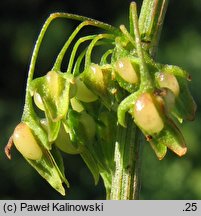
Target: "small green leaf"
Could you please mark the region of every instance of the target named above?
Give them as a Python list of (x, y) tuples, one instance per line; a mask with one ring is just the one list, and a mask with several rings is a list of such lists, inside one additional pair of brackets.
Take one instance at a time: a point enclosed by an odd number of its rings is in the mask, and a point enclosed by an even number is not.
[(84, 145), (85, 142), (87, 142), (87, 138), (82, 124), (81, 125), (79, 120), (80, 116), (80, 113), (78, 113), (70, 108), (69, 108), (68, 112), (67, 119), (66, 121), (63, 121), (64, 125), (64, 127), (67, 133), (69, 133), (70, 137), (70, 139), (75, 147), (75, 148), (79, 148), (79, 146)]
[[(159, 134), (151, 136), (150, 141), (148, 142), (150, 142), (152, 146), (156, 146), (160, 148), (160, 152), (161, 152), (161, 149), (164, 148), (162, 151), (165, 153), (165, 149), (162, 145), (166, 146), (167, 147), (179, 156), (183, 156), (186, 152), (187, 150), (184, 139), (181, 133), (172, 120), (168, 119), (166, 121), (165, 127)], [(162, 153), (161, 156), (164, 156)], [(156, 150), (156, 153), (158, 156), (157, 152)], [(161, 158), (159, 157), (159, 159), (163, 159)]]
[(26, 159), (31, 166), (49, 183), (53, 188), (63, 195), (65, 195), (65, 190), (62, 184), (65, 183), (69, 188), (69, 184), (66, 178), (65, 178), (62, 159), (59, 155), (59, 161), (58, 158), (58, 152), (56, 160), (54, 158), (51, 152), (44, 149), (43, 156), (40, 160), (35, 160), (37, 161)]
[(155, 153), (159, 160), (162, 160), (166, 154), (167, 152), (167, 147), (163, 144), (160, 143), (160, 141), (159, 143), (157, 139), (153, 140), (150, 141), (151, 146), (153, 149)]
[(61, 121), (53, 121), (51, 115), (50, 106), (48, 106), (48, 103), (47, 105), (45, 99), (43, 102), (45, 110), (45, 113), (47, 121), (47, 130), (48, 138), (49, 142), (51, 142), (55, 141), (58, 135), (60, 128)]
[(180, 67), (172, 65), (161, 65), (161, 71), (167, 73), (175, 75), (177, 77), (181, 77), (187, 80), (191, 79), (190, 78), (190, 76), (187, 72), (187, 71), (184, 70)]
[(178, 97), (176, 97), (175, 104), (175, 106), (173, 110), (173, 114), (179, 119), (190, 120), (194, 120), (196, 109), (197, 107), (195, 102), (191, 94), (187, 85), (187, 81), (182, 78), (178, 77), (178, 81), (180, 86), (180, 93)]

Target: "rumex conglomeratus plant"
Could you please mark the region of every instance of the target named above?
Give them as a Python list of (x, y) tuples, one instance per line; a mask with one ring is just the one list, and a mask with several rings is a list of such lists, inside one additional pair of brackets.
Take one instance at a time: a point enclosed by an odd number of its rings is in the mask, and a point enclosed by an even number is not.
[[(160, 161), (165, 156), (168, 148), (181, 157), (187, 150), (183, 136), (174, 122), (178, 120), (181, 124), (183, 120), (194, 120), (196, 106), (188, 88), (188, 82), (192, 77), (184, 70), (177, 66), (162, 64), (155, 60), (155, 54), (161, 26), (154, 24), (163, 21), (167, 1), (144, 0), (139, 19), (137, 15), (136, 2), (131, 2), (129, 13), (129, 31), (123, 24), (118, 28), (109, 25), (86, 17), (65, 13), (52, 13), (43, 26), (35, 45), (31, 60), (27, 82), (25, 105), (21, 121), (15, 129), (5, 149), (7, 156), (11, 158), (10, 150), (13, 144), (31, 166), (35, 168), (41, 176), (47, 180), (51, 186), (63, 195), (65, 194), (63, 183), (70, 187), (65, 175), (61, 151), (67, 154), (80, 154), (93, 176), (96, 185), (101, 175), (104, 182), (108, 199), (131, 199), (138, 198), (136, 190), (137, 174), (137, 163), (139, 151), (136, 147), (142, 144), (141, 133), (149, 143)], [(58, 55), (52, 68), (44, 76), (34, 77), (35, 66), (42, 41), (51, 22), (57, 18), (72, 19), (81, 22), (68, 38)], [(102, 30), (102, 33), (92, 34), (77, 38), (80, 31), (90, 26)], [(66, 71), (60, 70), (66, 52), (70, 53)], [(153, 5), (157, 6), (156, 21), (150, 11)], [(96, 47), (103, 47), (103, 53), (99, 55), (94, 51)], [(98, 55), (100, 60), (93, 61), (93, 57)], [(74, 48), (69, 49), (70, 45)]]

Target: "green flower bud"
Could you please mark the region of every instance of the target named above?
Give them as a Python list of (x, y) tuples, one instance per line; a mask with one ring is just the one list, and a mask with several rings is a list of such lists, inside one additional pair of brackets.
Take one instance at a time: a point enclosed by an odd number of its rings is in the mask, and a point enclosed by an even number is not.
[[(31, 80), (30, 92), (33, 97), (35, 103), (37, 107), (45, 112), (45, 115), (48, 120), (48, 125), (50, 133), (48, 131), (49, 141), (55, 140), (51, 138), (51, 134), (56, 134), (57, 127), (58, 129), (58, 124), (53, 126), (54, 123), (58, 123), (61, 119), (65, 117), (68, 110), (69, 103), (70, 97), (73, 97), (75, 93), (75, 88), (74, 79), (72, 75), (71, 74), (67, 75), (64, 74), (60, 72), (53, 71), (49, 71), (45, 76), (37, 78), (32, 81)], [(51, 127), (52, 129), (49, 128)]]
[(143, 93), (136, 101), (133, 112), (134, 120), (139, 127), (147, 133), (150, 134), (158, 133), (163, 129), (164, 125), (164, 123), (155, 104), (151, 94), (147, 93)]
[(43, 154), (41, 149), (37, 142), (37, 141), (29, 127), (24, 123), (19, 123), (21, 124), (18, 124), (14, 131), (13, 136), (13, 140), (14, 144), (19, 152), (26, 158), (32, 160), (40, 160)]
[(111, 67), (109, 68), (105, 65), (101, 67), (97, 64), (91, 64), (91, 65), (87, 67), (83, 73), (82, 72), (81, 77), (86, 86), (97, 95), (105, 106), (109, 109), (112, 107), (116, 108), (117, 105), (116, 100), (121, 94), (118, 90), (117, 85), (114, 81), (112, 76), (112, 72)]
[(133, 84), (137, 83), (139, 80), (138, 81), (138, 76), (131, 62), (128, 58), (122, 58), (118, 60), (115, 64), (115, 70), (121, 78), (125, 80), (127, 82)]
[[(102, 70), (98, 64), (91, 64), (90, 66), (86, 68), (84, 72), (83, 72), (81, 76), (82, 76), (83, 81), (87, 86), (89, 88), (94, 92), (97, 94), (101, 95), (99, 96), (106, 94), (107, 90), (107, 84), (106, 84), (108, 80), (108, 71), (106, 70)], [(110, 76), (109, 78), (111, 78)]]
[(31, 92), (31, 93), (33, 96), (34, 101), (37, 107), (42, 110), (45, 111), (45, 104), (44, 100), (49, 102), (50, 100), (52, 105), (54, 102), (56, 106), (58, 102), (59, 104), (59, 100), (63, 93), (63, 89), (65, 85), (65, 79), (58, 73), (54, 71), (49, 71), (45, 76), (38, 78), (32, 81)]

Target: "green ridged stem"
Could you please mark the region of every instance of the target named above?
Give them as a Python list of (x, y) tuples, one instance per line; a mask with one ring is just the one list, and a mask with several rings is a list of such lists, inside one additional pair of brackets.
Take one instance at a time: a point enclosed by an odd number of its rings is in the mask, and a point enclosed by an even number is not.
[(128, 127), (124, 128), (118, 124), (117, 135), (117, 139), (115, 145), (115, 153), (114, 157), (116, 169), (112, 177), (112, 181), (111, 192), (109, 198), (112, 200), (134, 200), (139, 199), (140, 191), (140, 177), (141, 157), (139, 157), (141, 154), (141, 134), (139, 130), (134, 123), (132, 118), (128, 115), (127, 121)]
[(144, 44), (144, 45), (149, 52), (152, 57), (155, 57), (157, 52), (158, 43), (160, 38), (161, 31), (163, 24), (168, 4), (169, 0), (144, 0), (142, 5), (141, 12), (139, 18), (139, 26), (141, 37), (141, 39)]

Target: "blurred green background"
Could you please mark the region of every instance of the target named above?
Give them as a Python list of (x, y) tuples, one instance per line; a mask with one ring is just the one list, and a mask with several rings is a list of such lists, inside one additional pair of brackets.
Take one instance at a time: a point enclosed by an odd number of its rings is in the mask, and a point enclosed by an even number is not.
[[(117, 26), (123, 23), (128, 24), (128, 16), (129, 0), (75, 0), (0, 0), (0, 62), (1, 66), (0, 79), (0, 184), (0, 199), (105, 199), (105, 193), (102, 181), (95, 187), (91, 175), (79, 156), (64, 155), (64, 159), (66, 170), (66, 175), (70, 182), (71, 186), (67, 191), (67, 196), (63, 197), (53, 190), (25, 161), (17, 151), (13, 148), (12, 155), (13, 159), (9, 161), (4, 154), (4, 147), (15, 126), (20, 120), (23, 107), (27, 73), (31, 55), (35, 41), (42, 25), (49, 14), (58, 11), (73, 13), (83, 15), (103, 21)], [(200, 108), (201, 98), (200, 94), (201, 80), (201, 0), (177, 0), (179, 1), (170, 0), (159, 47), (158, 60), (163, 63), (174, 64), (180, 66), (189, 71), (193, 78), (190, 84), (190, 86), (198, 107), (196, 118), (194, 122), (184, 122), (181, 128), (184, 134), (188, 148), (188, 154), (182, 158), (179, 158), (169, 151), (167, 155), (161, 162), (156, 157), (148, 144), (143, 145), (141, 199), (201, 199), (201, 112)], [(67, 36), (72, 30), (73, 24), (60, 22), (55, 22), (54, 28), (50, 29), (50, 38), (44, 42), (44, 47), (39, 58), (40, 72), (49, 70), (54, 60), (54, 55)], [(137, 1), (140, 7), (142, 1)]]

